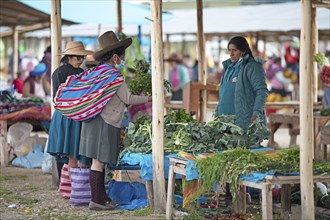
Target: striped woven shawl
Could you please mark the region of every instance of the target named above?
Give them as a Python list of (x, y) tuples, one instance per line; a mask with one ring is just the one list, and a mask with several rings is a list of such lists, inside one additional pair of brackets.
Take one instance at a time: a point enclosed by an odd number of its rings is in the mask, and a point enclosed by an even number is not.
[(115, 94), (118, 89), (122, 84), (124, 80), (123, 75), (116, 69), (110, 65), (104, 64), (99, 66), (89, 69), (81, 73), (69, 76), (65, 83), (61, 84), (54, 99), (54, 107), (67, 117), (77, 121), (84, 121), (93, 118), (99, 114), (100, 114), (103, 108), (106, 104)]

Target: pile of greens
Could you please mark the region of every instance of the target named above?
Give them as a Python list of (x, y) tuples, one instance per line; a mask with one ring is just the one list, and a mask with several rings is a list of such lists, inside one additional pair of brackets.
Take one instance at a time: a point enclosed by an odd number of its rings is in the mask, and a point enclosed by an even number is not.
[[(272, 171), (285, 173), (294, 172), (299, 172), (300, 168), (299, 155), (299, 148), (295, 147), (274, 151), (270, 154), (266, 154), (266, 151), (252, 152), (249, 150), (238, 147), (238, 148), (227, 150), (222, 153), (217, 153), (212, 157), (206, 160), (202, 159), (196, 161), (199, 175), (201, 176), (206, 190), (212, 190), (214, 182), (219, 182), (221, 176), (221, 183), (230, 182), (230, 189), (234, 200), (236, 195), (239, 177), (244, 174), (248, 175), (252, 172), (264, 172)], [(316, 175), (330, 174), (330, 163), (326, 161), (322, 162), (318, 161), (314, 161), (313, 166), (313, 170)]]
[[(143, 94), (149, 96), (153, 95), (152, 94), (152, 80), (150, 72), (150, 65), (146, 60), (142, 59), (138, 60), (135, 60), (133, 66), (127, 69), (132, 73), (136, 75), (128, 82), (128, 86), (132, 94), (137, 95)], [(169, 81), (165, 80), (164, 81), (164, 85), (165, 89), (169, 92), (171, 87)]]
[[(231, 115), (224, 115), (216, 117), (214, 120), (208, 123), (198, 123), (182, 109), (171, 112), (164, 116), (164, 149), (165, 153), (176, 153), (182, 151), (193, 154), (202, 153), (209, 153), (221, 151), (237, 147), (237, 146), (249, 148), (258, 148), (263, 140), (268, 137), (268, 133), (262, 122), (258, 119), (250, 125), (247, 131), (245, 131), (235, 124), (235, 117)], [(143, 153), (147, 154), (152, 152), (151, 143), (152, 129), (151, 124), (151, 120), (146, 118), (138, 118), (135, 123), (130, 123), (125, 132), (124, 147), (122, 154), (127, 153)]]

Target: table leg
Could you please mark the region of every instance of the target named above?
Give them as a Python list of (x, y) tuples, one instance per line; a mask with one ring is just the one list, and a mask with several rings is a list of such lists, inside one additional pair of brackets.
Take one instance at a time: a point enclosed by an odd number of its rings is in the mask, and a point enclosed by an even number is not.
[(316, 160), (320, 160), (325, 159), (323, 158), (327, 156), (326, 155), (322, 155), (322, 150), (320, 142), (321, 137), (320, 133), (320, 129), (323, 125), (324, 126), (329, 123), (329, 119), (319, 119), (315, 117), (314, 118), (314, 157)]
[(277, 131), (281, 124), (282, 123), (272, 123), (271, 127), (270, 125), (270, 129), (271, 135), (268, 143), (268, 147), (275, 147), (276, 145), (276, 143), (274, 139), (274, 135), (276, 131)]
[(175, 178), (174, 169), (173, 165), (170, 165), (169, 170), (168, 186), (167, 195), (166, 212), (166, 219), (168, 220), (172, 219), (173, 213), (174, 196), (175, 184)]
[(271, 185), (269, 184), (265, 184), (262, 188), (261, 193), (262, 191), (262, 219), (265, 220), (273, 220), (273, 209), (272, 198), (272, 194)]
[(246, 213), (246, 186), (242, 185), (239, 185), (237, 194), (237, 198), (234, 205), (234, 211), (240, 213)]
[(152, 209), (154, 208), (153, 191), (153, 182), (150, 180), (145, 182), (146, 186), (146, 188), (148, 200), (149, 207)]
[(281, 190), (281, 215), (283, 219), (289, 219), (289, 215), (291, 211), (291, 185), (289, 184), (283, 184)]

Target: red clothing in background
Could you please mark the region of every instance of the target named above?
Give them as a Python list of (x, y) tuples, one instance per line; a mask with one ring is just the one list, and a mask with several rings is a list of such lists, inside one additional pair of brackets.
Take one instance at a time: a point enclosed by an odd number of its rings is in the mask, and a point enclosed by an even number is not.
[(20, 78), (17, 78), (13, 81), (14, 89), (18, 91), (17, 92), (21, 94), (23, 93), (23, 89), (24, 79)]

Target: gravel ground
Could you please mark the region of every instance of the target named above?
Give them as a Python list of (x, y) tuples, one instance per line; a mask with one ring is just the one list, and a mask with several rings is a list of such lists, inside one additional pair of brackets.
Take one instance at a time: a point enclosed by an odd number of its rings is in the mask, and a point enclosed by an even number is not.
[(83, 220), (96, 219), (128, 219), (132, 220), (147, 219), (165, 219), (165, 215), (151, 213), (149, 209), (144, 209), (137, 211), (124, 211), (120, 210), (106, 211), (91, 211), (86, 207), (71, 207), (68, 200), (66, 200), (58, 195), (57, 188), (52, 186), (52, 175), (42, 173), (41, 169), (28, 169), (13, 167), (1, 167), (0, 186), (0, 220), (10, 220), (31, 219), (35, 220), (42, 219), (52, 219), (56, 220), (73, 219)]

